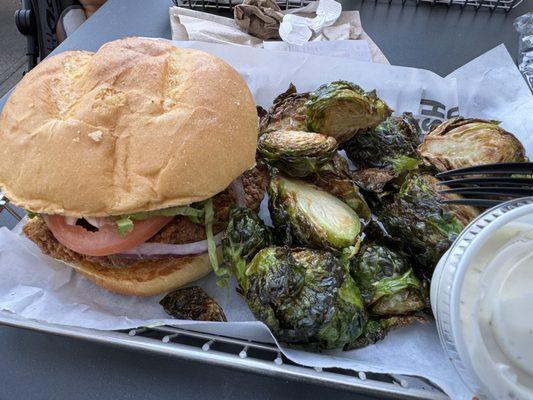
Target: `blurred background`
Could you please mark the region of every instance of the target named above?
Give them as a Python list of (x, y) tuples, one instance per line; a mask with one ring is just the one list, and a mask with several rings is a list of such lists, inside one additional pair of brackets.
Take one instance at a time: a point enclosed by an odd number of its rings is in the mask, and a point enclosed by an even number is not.
[[(0, 46), (0, 98), (20, 80), (25, 72), (36, 64), (38, 58), (44, 58), (54, 48), (96, 11), (107, 0), (0, 0), (0, 36), (3, 40)], [(28, 40), (18, 31), (31, 33), (34, 41), (33, 45), (28, 46)], [(28, 65), (27, 49), (33, 47), (36, 53), (33, 62), (31, 58)], [(42, 22), (40, 24), (36, 23), (37, 18)], [(16, 14), (18, 9), (24, 9)], [(34, 9), (29, 13), (29, 8)]]
[(20, 0), (2, 0), (0, 3), (0, 38), (3, 38), (0, 47), (0, 97), (3, 95), (21, 79), (24, 71), (27, 69), (26, 46), (26, 39), (18, 31), (14, 21), (14, 14), (16, 10), (20, 8)]

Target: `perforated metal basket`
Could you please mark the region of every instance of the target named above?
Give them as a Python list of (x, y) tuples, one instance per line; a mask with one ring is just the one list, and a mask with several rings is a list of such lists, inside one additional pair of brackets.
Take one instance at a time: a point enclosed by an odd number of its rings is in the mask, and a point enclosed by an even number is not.
[[(337, 369), (316, 369), (295, 364), (282, 355), (276, 345), (198, 332), (169, 326), (147, 327), (125, 331), (103, 331), (50, 324), (24, 319), (4, 311), (0, 311), (0, 324), (82, 339), (125, 348), (142, 350), (215, 365), (229, 367), (245, 371), (304, 382), (309, 382), (335, 388), (351, 390), (361, 394), (371, 395), (381, 398), (414, 399), (429, 399), (440, 400), (448, 398), (435, 384), (424, 379), (397, 375), (368, 373)], [(24, 217), (24, 211), (11, 205), (7, 199), (2, 199), (0, 192), (0, 225), (11, 229)]]
[[(501, 10), (508, 12), (524, 0), (366, 0), (376, 2), (387, 2), (391, 4), (395, 3), (403, 5), (409, 3), (419, 5), (432, 5), (459, 6), (462, 8), (477, 10), (481, 8), (492, 11)], [(231, 9), (235, 5), (242, 2), (242, 0), (173, 0), (174, 4), (178, 6), (196, 9), (202, 9), (206, 10), (211, 9)], [(287, 9), (301, 7), (310, 2), (306, 0), (275, 0), (281, 9)]]

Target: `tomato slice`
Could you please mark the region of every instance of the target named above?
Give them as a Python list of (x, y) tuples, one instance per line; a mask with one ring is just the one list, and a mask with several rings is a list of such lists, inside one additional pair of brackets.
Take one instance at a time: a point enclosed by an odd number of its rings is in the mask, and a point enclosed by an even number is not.
[(157, 216), (134, 222), (134, 229), (122, 237), (117, 230), (117, 226), (113, 220), (109, 219), (109, 223), (104, 223), (95, 233), (87, 230), (81, 226), (67, 224), (65, 217), (56, 215), (46, 215), (44, 219), (55, 238), (62, 244), (68, 248), (78, 253), (93, 256), (104, 256), (119, 253), (131, 249), (144, 242), (154, 235), (173, 219), (172, 217)]

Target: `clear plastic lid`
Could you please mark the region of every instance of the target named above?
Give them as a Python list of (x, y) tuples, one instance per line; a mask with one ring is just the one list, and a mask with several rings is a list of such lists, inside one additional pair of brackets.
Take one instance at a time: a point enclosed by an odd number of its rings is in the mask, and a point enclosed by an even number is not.
[(439, 263), (433, 276), (431, 287), (431, 301), (441, 341), (447, 354), (467, 386), (479, 397), (503, 399), (533, 399), (533, 197), (507, 202), (482, 214), (465, 229)]

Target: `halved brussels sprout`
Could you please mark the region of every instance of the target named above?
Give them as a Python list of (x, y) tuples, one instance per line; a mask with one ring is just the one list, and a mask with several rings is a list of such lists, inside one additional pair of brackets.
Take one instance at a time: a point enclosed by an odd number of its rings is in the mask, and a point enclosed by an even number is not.
[(348, 246), (356, 246), (360, 240), (361, 223), (358, 214), (345, 203), (333, 195), (311, 184), (299, 180), (291, 179), (279, 175), (272, 178), (269, 187), (269, 193), (270, 199), (269, 208), (273, 222), (283, 238), (285, 244), (290, 244), (294, 241), (303, 245), (336, 251), (341, 251)]
[(353, 341), (362, 333), (367, 318), (359, 290), (347, 271), (345, 265), (330, 252), (305, 249), (291, 249), (284, 247), (270, 247), (262, 250), (253, 258), (246, 271), (246, 278), (248, 282), (245, 298), (250, 309), (256, 318), (266, 324), (277, 338), (283, 342), (309, 344), (328, 349), (342, 346)]
[(360, 251), (350, 262), (350, 273), (359, 287), (370, 315), (387, 316), (408, 314), (421, 311), (427, 308), (424, 287), (422, 283), (414, 274), (406, 255), (379, 244), (370, 244), (363, 247)]
[(345, 144), (344, 148), (348, 157), (354, 164), (360, 170), (368, 168), (384, 168), (395, 171), (397, 174), (417, 167), (419, 156), (417, 152), (417, 148), (420, 143), (420, 137), (421, 131), (418, 123), (410, 113), (404, 113), (402, 116), (389, 118), (374, 128), (361, 132)]
[(371, 220), (371, 211), (360, 191), (356, 183), (351, 177), (346, 160), (336, 153), (332, 160), (321, 166), (317, 172), (311, 176), (311, 181), (317, 186), (332, 194), (340, 199), (353, 209), (361, 219), (365, 225)]
[(462, 117), (450, 119), (435, 127), (427, 134), (419, 148), (420, 154), (427, 163), (435, 167), (438, 171), (442, 171), (484, 164), (507, 162), (522, 162), (527, 161), (524, 148), (520, 141), (512, 134), (499, 127), (498, 122), (478, 119), (466, 119)]
[(224, 262), (236, 278), (241, 287), (245, 289), (246, 282), (244, 276), (247, 263), (253, 258), (258, 251), (273, 244), (273, 238), (270, 230), (253, 211), (244, 207), (235, 207), (230, 208), (229, 221), (223, 236), (221, 243)]
[(330, 160), (337, 151), (337, 144), (335, 139), (331, 137), (317, 133), (301, 131), (281, 130), (266, 133), (259, 138), (258, 145), (258, 151), (268, 164), (277, 168), (283, 173), (293, 177), (304, 177), (318, 170), (322, 165)]
[(261, 133), (272, 131), (289, 129), (288, 130), (307, 131), (307, 109), (305, 104), (309, 97), (309, 93), (297, 93), (296, 88), (292, 83), (287, 90), (274, 99), (273, 104), (268, 113), (260, 118), (260, 125), (259, 129)]
[(344, 81), (337, 81), (321, 86), (309, 95), (309, 99), (305, 104), (307, 108), (307, 127), (309, 131), (319, 132), (334, 137), (338, 143), (343, 143), (352, 137), (360, 130), (376, 126), (390, 116), (392, 111), (387, 104), (378, 98), (375, 91), (367, 92), (355, 84)]

